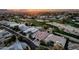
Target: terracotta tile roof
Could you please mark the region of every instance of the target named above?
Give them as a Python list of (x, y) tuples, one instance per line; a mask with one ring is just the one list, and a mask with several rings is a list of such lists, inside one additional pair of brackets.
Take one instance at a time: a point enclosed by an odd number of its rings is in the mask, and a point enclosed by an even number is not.
[(38, 31), (34, 34), (32, 35), (37, 39), (42, 40), (46, 38), (49, 34), (50, 33)]

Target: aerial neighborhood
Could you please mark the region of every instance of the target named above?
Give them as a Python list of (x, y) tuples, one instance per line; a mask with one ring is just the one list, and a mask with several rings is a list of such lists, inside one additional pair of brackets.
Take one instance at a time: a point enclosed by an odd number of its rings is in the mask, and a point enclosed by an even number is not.
[(79, 50), (79, 11), (73, 11), (72, 9), (72, 12), (68, 10), (63, 11), (59, 12), (61, 11), (57, 11), (51, 12), (52, 11), (47, 12), (49, 11), (45, 12), (41, 12), (37, 14), (33, 14), (32, 12), (32, 14), (23, 12), (17, 12), (10, 10), (6, 11), (4, 10), (0, 12), (0, 50), (76, 50), (74, 49)]

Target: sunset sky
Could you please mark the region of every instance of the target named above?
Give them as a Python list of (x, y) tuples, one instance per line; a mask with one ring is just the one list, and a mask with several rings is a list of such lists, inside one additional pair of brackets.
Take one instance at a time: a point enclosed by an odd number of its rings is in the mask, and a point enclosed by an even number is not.
[(37, 14), (46, 12), (52, 10), (50, 9), (8, 9), (9, 11), (20, 12), (24, 12), (28, 13), (32, 15), (36, 15)]
[(17, 12), (21, 13), (19, 12), (24, 13), (25, 13), (33, 15), (36, 15), (40, 13), (51, 12), (60, 12), (65, 11), (72, 12), (76, 11), (74, 12), (79, 12), (79, 9), (0, 9), (0, 13), (3, 12), (12, 12), (10, 13), (15, 12), (16, 13)]
[(79, 9), (8, 9), (6, 10), (17, 12), (24, 12), (28, 13), (32, 15), (35, 15), (40, 13), (49, 12), (47, 11), (51, 12), (55, 12), (59, 11), (57, 12), (68, 11), (70, 12), (75, 11), (79, 11)]

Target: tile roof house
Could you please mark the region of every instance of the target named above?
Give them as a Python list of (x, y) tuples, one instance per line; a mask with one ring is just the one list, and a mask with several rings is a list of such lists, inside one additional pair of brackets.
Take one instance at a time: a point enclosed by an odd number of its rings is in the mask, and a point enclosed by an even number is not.
[(29, 27), (24, 24), (20, 24), (22, 25), (19, 25), (19, 29), (25, 33), (32, 32), (33, 33), (37, 31), (38, 31), (38, 29), (34, 27)]
[(5, 30), (0, 30), (0, 49), (6, 45), (3, 43), (7, 41), (14, 35)]
[(27, 33), (29, 32), (33, 33), (37, 31), (38, 31), (38, 29), (33, 27), (29, 28), (26, 30), (22, 32)]
[(44, 40), (49, 34), (49, 33), (41, 31), (38, 31), (32, 35), (34, 37), (39, 40)]
[(8, 23), (10, 27), (14, 27), (20, 25), (14, 22), (10, 22)]
[(20, 24), (19, 27), (20, 30), (23, 31), (27, 30), (29, 27), (24, 24)]
[(12, 34), (5, 30), (0, 30), (0, 39), (3, 38), (9, 37), (13, 35)]
[(69, 42), (68, 45), (68, 49), (71, 50), (79, 50), (79, 44), (73, 42)]
[(61, 43), (64, 47), (66, 42), (66, 39), (63, 37), (58, 36), (51, 34), (45, 39), (46, 42), (50, 41), (57, 42)]
[(20, 25), (15, 22), (11, 22), (7, 21), (2, 20), (4, 21), (0, 21), (0, 23), (6, 26), (13, 27)]

